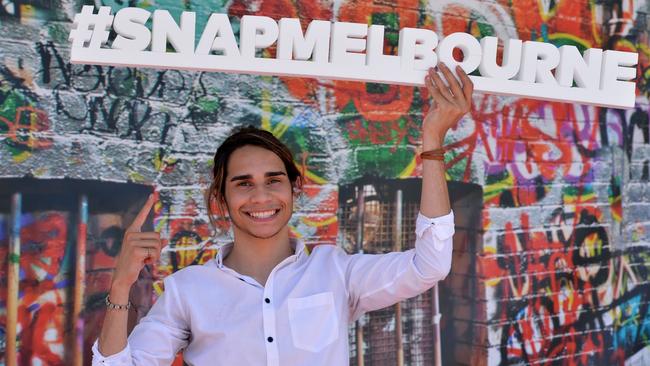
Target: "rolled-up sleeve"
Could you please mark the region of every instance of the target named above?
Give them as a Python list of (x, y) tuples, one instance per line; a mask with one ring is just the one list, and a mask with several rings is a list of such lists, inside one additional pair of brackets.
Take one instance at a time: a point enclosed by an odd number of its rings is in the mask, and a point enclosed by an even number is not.
[(445, 278), (451, 269), (451, 264), (453, 244), (453, 236), (455, 232), (454, 217), (453, 210), (449, 214), (435, 218), (429, 218), (419, 213), (416, 222), (416, 239), (414, 264), (424, 278), (430, 278), (437, 281)]
[(108, 356), (103, 356), (99, 351), (97, 340), (92, 347), (93, 356), (92, 366), (119, 366), (142, 365), (170, 365), (180, 349), (186, 346), (189, 340), (189, 331), (188, 322), (172, 275), (164, 279), (164, 292), (154, 304), (147, 315), (141, 319), (128, 338), (127, 346), (118, 353)]
[(123, 350), (118, 353), (108, 356), (103, 356), (99, 351), (98, 344), (98, 340), (96, 340), (92, 348), (93, 357), (92, 362), (92, 366), (113, 366), (132, 365), (132, 360), (131, 355), (130, 348), (128, 344)]
[(434, 218), (429, 218), (419, 213), (416, 222), (416, 239), (415, 248), (407, 251), (375, 255), (369, 254), (341, 255), (337, 264), (340, 268), (349, 294), (350, 310), (350, 321), (355, 320), (366, 312), (383, 308), (408, 298), (416, 296), (432, 287), (437, 282), (445, 278), (450, 273), (453, 246), (454, 222), (454, 215), (452, 210), (449, 214)]

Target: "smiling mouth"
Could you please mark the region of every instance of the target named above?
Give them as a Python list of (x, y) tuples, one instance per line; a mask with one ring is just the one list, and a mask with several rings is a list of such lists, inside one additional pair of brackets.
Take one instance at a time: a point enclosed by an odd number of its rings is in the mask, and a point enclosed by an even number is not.
[(272, 209), (274, 210), (256, 211), (245, 212), (246, 215), (254, 219), (261, 220), (269, 219), (275, 217), (280, 211), (280, 209)]

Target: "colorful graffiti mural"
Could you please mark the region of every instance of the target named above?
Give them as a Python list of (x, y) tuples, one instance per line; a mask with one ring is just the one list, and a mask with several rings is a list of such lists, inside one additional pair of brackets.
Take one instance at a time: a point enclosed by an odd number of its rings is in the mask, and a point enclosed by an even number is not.
[[(46, 364), (63, 364), (63, 348), (65, 339), (64, 334), (67, 330), (65, 311), (65, 305), (68, 300), (67, 289), (70, 285), (69, 268), (69, 255), (66, 244), (69, 217), (64, 213), (56, 212), (42, 212), (23, 215), (20, 220), (22, 244), (21, 249), (19, 287), (18, 322), (17, 326), (20, 333), (19, 348), (20, 346), (19, 362), (24, 365), (37, 363)], [(2, 310), (0, 322), (5, 325), (7, 285), (4, 280), (0, 301)], [(7, 258), (7, 245), (0, 247), (0, 256)], [(3, 232), (0, 242), (8, 242), (7, 232)]]
[[(446, 138), (448, 180), (479, 184), (483, 189), (482, 244), (455, 257), (459, 266), (475, 262), (475, 271), (457, 267), (479, 298), (471, 316), (463, 316), (473, 330), (463, 341), (481, 364), (554, 364), (569, 365), (620, 364), (650, 343), (649, 285), (650, 253), (650, 45), (647, 16), (650, 6), (646, 0), (576, 1), (509, 0), (377, 1), (238, 0), (189, 2), (155, 1), (95, 1), (116, 9), (126, 6), (169, 9), (175, 16), (185, 9), (197, 12), (200, 25), (211, 11), (229, 13), (237, 29), (237, 17), (246, 14), (372, 23), (386, 25), (385, 54), (396, 53), (398, 30), (403, 27), (426, 27), (445, 35), (460, 30), (481, 37), (486, 35), (591, 47), (639, 52), (637, 102), (634, 110), (619, 110), (476, 94), (472, 111)], [(228, 234), (217, 236), (209, 226), (203, 200), (212, 154), (233, 127), (251, 124), (270, 130), (288, 144), (307, 180), (290, 225), (293, 235), (313, 245), (338, 240), (338, 187), (362, 178), (403, 179), (419, 176), (420, 120), (429, 107), (427, 91), (418, 88), (336, 81), (75, 65), (67, 63), (67, 33), (78, 5), (61, 1), (35, 2), (3, 1), (0, 10), (0, 82), (0, 180), (24, 177), (140, 183), (154, 187), (158, 196), (153, 225), (169, 243), (163, 257), (141, 283), (143, 313), (163, 290), (160, 280), (179, 268), (208, 261)], [(69, 261), (74, 242), (67, 239), (73, 224), (67, 211), (44, 211), (23, 216), (18, 348), (21, 363), (66, 364), (66, 333), (73, 328), (65, 310), (73, 277)], [(122, 233), (122, 216), (114, 213), (90, 215), (84, 319), (86, 351), (96, 336), (103, 314), (102, 300), (110, 284), (110, 273)], [(0, 273), (5, 273), (7, 249), (7, 212), (0, 211)], [(4, 349), (5, 282), (0, 283), (0, 355)], [(449, 290), (466, 291), (451, 277)]]
[(600, 222), (602, 215), (597, 208), (589, 204), (572, 206), (556, 209), (544, 229), (535, 229), (530, 226), (530, 217), (524, 213), (520, 216), (521, 231), (515, 230), (512, 222), (507, 223), (505, 232), (495, 237), (495, 246), (486, 246), (487, 254), (482, 263), (482, 273), (490, 277), (488, 281), (490, 297), (508, 299), (507, 303), (499, 304), (489, 316), (492, 323), (504, 325), (495, 328), (500, 335), (500, 358), (506, 363), (550, 363), (559, 362), (573, 365), (600, 364), (621, 364), (630, 355), (624, 344), (647, 344), (650, 318), (647, 305), (648, 284), (643, 282), (648, 275), (647, 251), (635, 248), (623, 253), (613, 251), (606, 229)]

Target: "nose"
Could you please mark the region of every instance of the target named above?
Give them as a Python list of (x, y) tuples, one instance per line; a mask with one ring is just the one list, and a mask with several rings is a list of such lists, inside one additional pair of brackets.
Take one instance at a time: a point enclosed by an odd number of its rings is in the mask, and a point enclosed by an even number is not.
[(251, 195), (250, 199), (252, 203), (257, 203), (255, 204), (264, 203), (270, 201), (271, 197), (270, 193), (266, 185), (259, 185), (255, 187), (251, 193)]

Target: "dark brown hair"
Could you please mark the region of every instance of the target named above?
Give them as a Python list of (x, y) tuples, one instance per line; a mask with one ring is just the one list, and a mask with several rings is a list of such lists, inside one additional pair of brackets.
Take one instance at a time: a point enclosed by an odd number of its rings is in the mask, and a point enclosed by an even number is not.
[[(239, 148), (248, 145), (252, 145), (266, 149), (278, 156), (284, 164), (289, 179), (293, 187), (297, 189), (301, 189), (303, 178), (301, 173), (294, 163), (291, 151), (279, 140), (270, 132), (251, 126), (237, 128), (229, 137), (227, 137), (217, 150), (214, 157), (214, 164), (212, 172), (212, 181), (206, 193), (206, 202), (209, 220), (216, 227), (217, 216), (222, 215), (225, 211), (225, 187), (228, 161), (232, 153)], [(219, 214), (214, 211), (218, 208)]]

